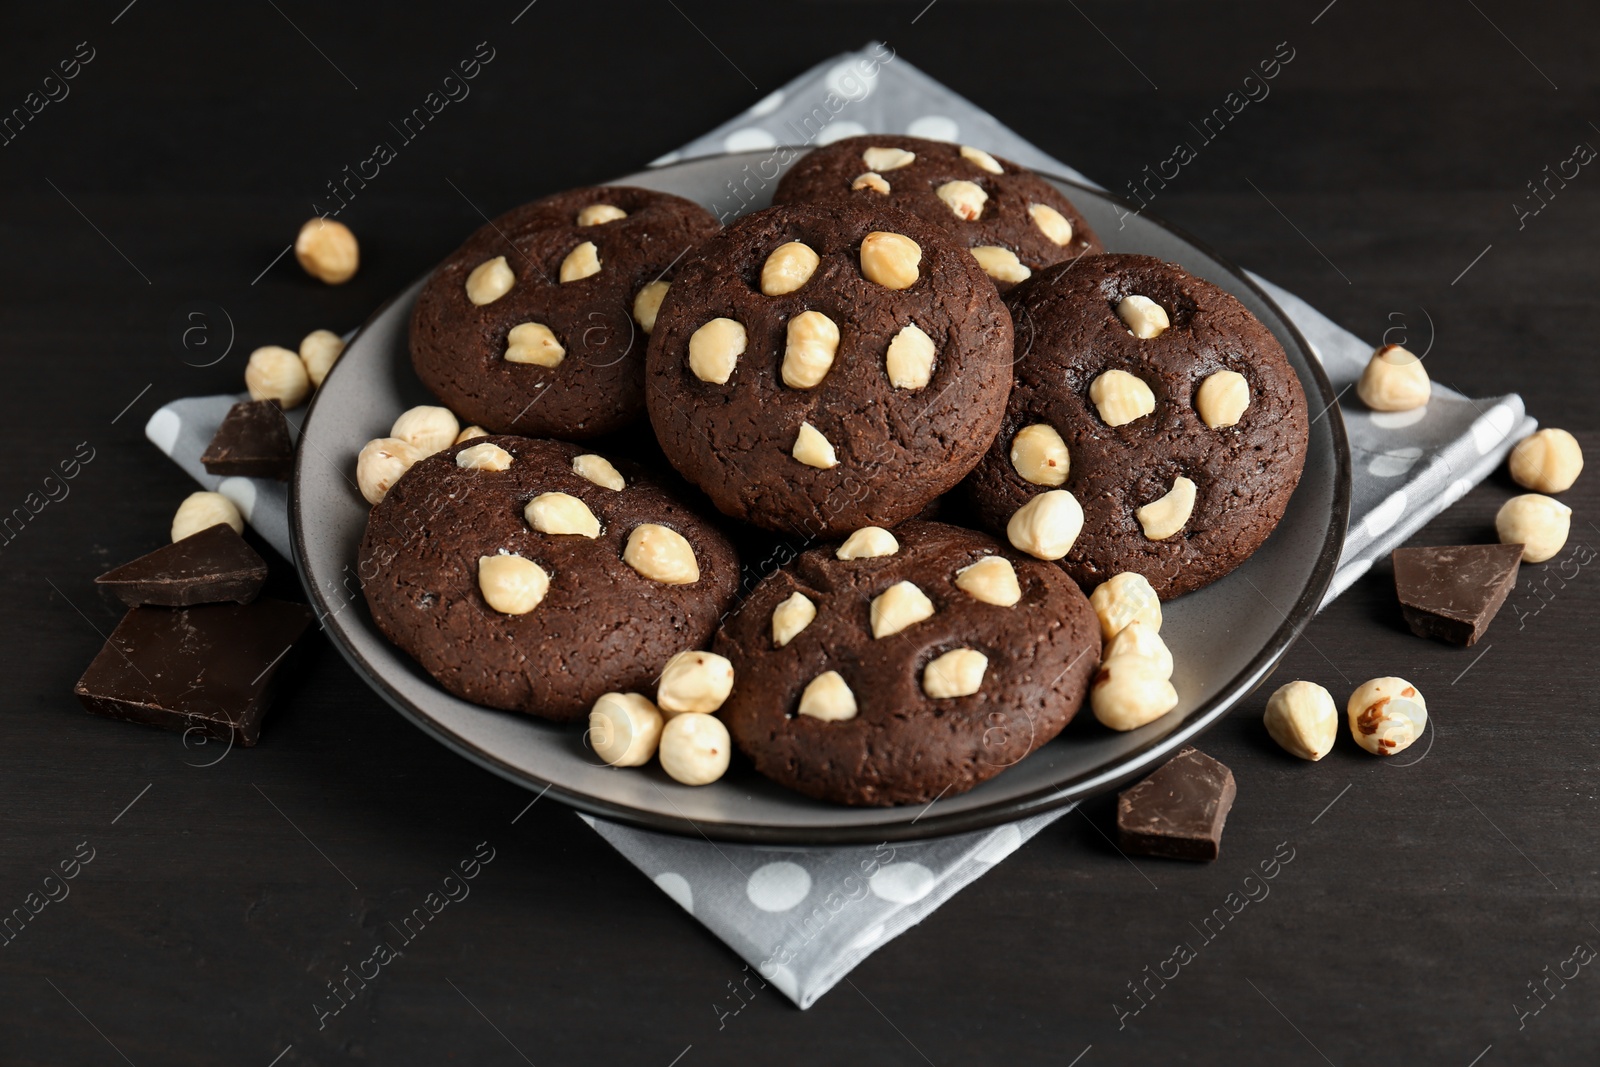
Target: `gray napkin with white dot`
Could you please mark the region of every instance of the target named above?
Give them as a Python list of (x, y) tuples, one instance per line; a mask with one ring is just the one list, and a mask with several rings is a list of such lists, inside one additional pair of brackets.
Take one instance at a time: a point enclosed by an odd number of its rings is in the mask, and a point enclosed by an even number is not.
[[(769, 985), (805, 1009), (876, 949), (922, 919), (1071, 808), (992, 829), (926, 841), (863, 847), (801, 849), (735, 845), (660, 834), (586, 816), (579, 816), (749, 964), (716, 1005), (720, 1026)], [(1350, 395), (1374, 345), (1346, 331), (1298, 298), (1260, 278), (1255, 278), (1304, 334), (1342, 399), (1333, 409), (1312, 416), (1344, 419), (1353, 461), (1352, 513), (1344, 553), (1324, 604), (1493, 470), (1514, 444), (1536, 428), (1517, 394), (1482, 400), (1468, 398), (1434, 380), (1431, 400), (1423, 410), (1391, 414), (1370, 412)], [(660, 164), (698, 156), (790, 144), (821, 144), (871, 131), (898, 132), (971, 144), (1038, 170), (1087, 182), (1084, 176), (1029, 144), (992, 117), (877, 43), (820, 64), (704, 136), (654, 162)], [(155, 412), (146, 427), (147, 436), (202, 484), (232, 498), (252, 526), (288, 559), (287, 491), (282, 483), (207, 475), (198, 459), (236, 396), (180, 399)]]

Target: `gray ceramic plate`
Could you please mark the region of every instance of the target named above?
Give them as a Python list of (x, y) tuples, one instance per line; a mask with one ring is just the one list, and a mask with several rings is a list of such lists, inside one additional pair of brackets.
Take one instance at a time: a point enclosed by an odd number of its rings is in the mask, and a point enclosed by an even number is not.
[[(385, 305), (365, 324), (314, 398), (301, 436), (293, 485), (292, 526), (297, 566), (330, 638), (363, 677), (406, 717), (452, 749), (503, 776), (587, 812), (658, 830), (734, 840), (822, 845), (936, 836), (1010, 820), (1109, 789), (1150, 769), (1190, 742), (1263, 681), (1312, 616), (1329, 582), (1343, 542), (1349, 505), (1349, 457), (1340, 420), (1326, 417), (1313, 422), (1303, 478), (1281, 525), (1257, 553), (1229, 577), (1165, 606), (1163, 633), (1177, 663), (1173, 681), (1182, 699), (1174, 713), (1134, 732), (1114, 734), (1083, 713), (1061, 736), (983, 786), (924, 808), (854, 809), (814, 801), (782, 789), (738, 763), (724, 780), (698, 789), (676, 784), (656, 767), (619, 770), (605, 766), (582, 744), (582, 731), (469, 704), (445, 692), (376, 630), (360, 594), (355, 562), (368, 510), (353, 481), (356, 454), (368, 439), (385, 435), (397, 413), (416, 403), (433, 402), (412, 374), (406, 328), (420, 281)], [(1152, 253), (1230, 291), (1273, 331), (1289, 355), (1314, 411), (1334, 403), (1333, 391), (1303, 339), (1272, 302), (1236, 268), (1181, 233), (1148, 216), (1129, 215), (1119, 229), (1120, 200), (1068, 181), (1056, 181), (1113, 251)], [(695, 160), (618, 179), (687, 197), (720, 214), (765, 207), (771, 196), (771, 153), (748, 153)]]

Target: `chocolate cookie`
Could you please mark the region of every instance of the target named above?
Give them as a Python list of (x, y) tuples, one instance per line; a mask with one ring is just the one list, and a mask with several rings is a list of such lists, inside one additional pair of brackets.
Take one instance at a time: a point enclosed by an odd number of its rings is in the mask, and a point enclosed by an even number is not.
[(1002, 293), (1040, 269), (1083, 255), (1102, 252), (1104, 248), (1072, 203), (1047, 181), (1016, 164), (971, 147), (903, 135), (873, 134), (843, 139), (809, 152), (784, 175), (775, 193), (774, 203), (798, 203), (844, 198), (871, 204), (888, 204), (907, 211), (946, 230), (960, 244), (973, 250)]
[(1100, 644), (1098, 621), (1084, 595), (1057, 568), (1008, 551), (987, 535), (939, 523), (911, 521), (893, 531), (860, 531), (844, 543), (811, 549), (761, 583), (718, 633), (713, 649), (734, 663), (734, 688), (719, 712), (737, 746), (767, 777), (809, 796), (854, 805), (914, 804), (959, 794), (1005, 770), (1054, 737), (1078, 711), (1096, 666)]
[(368, 605), (380, 630), (452, 693), (472, 702), (560, 721), (580, 720), (607, 691), (647, 690), (672, 654), (705, 645), (736, 590), (739, 564), (731, 545), (716, 529), (629, 462), (611, 463), (570, 443), (492, 435), (453, 446), (414, 464), (371, 511), (360, 552), (359, 572)]
[(967, 484), (983, 521), (1019, 548), (1059, 563), (1086, 590), (1124, 570), (1141, 573), (1164, 600), (1198, 588), (1225, 575), (1251, 555), (1280, 521), (1302, 472), (1308, 437), (1306, 401), (1300, 384), (1276, 338), (1231, 295), (1169, 263), (1144, 255), (1099, 255), (1050, 269), (1014, 291), (1008, 299), (1017, 325), (1016, 381), (1000, 435)]
[(594, 187), (560, 193), (517, 208), (482, 227), (436, 269), (420, 293), (412, 315), (410, 341), (414, 370), (425, 385), (465, 423), (476, 423), (493, 432), (586, 439), (634, 422), (643, 412), (643, 364), (646, 340), (674, 264), (687, 250), (717, 230), (716, 220), (696, 203), (671, 195), (633, 187)]
[(647, 366), (647, 400), (651, 421), (668, 459), (725, 513), (775, 531), (831, 536), (871, 523), (887, 526), (905, 520), (962, 479), (981, 456), (999, 425), (1011, 381), (1011, 322), (1003, 304), (974, 261), (939, 229), (890, 207), (835, 202), (771, 208), (742, 218), (685, 256), (651, 337)]

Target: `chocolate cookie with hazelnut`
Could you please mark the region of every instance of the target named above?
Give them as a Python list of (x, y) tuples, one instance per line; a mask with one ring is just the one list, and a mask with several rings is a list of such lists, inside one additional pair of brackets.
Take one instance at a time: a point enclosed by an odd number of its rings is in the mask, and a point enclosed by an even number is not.
[(1080, 708), (1098, 661), (1100, 625), (1084, 594), (1055, 566), (1006, 549), (987, 535), (940, 523), (910, 520), (891, 532), (877, 527), (856, 531), (846, 541), (810, 549), (764, 580), (719, 630), (713, 649), (733, 665), (732, 690), (718, 712), (739, 749), (769, 778), (811, 797), (852, 805), (922, 804), (964, 792), (1004, 771), (1056, 736)]
[(725, 513), (775, 531), (834, 537), (867, 524), (889, 526), (911, 517), (966, 476), (996, 432), (1011, 384), (1011, 317), (976, 261), (935, 226), (887, 206), (836, 201), (775, 207), (743, 217), (684, 257), (656, 322), (647, 360), (647, 402), (652, 425), (669, 460)]
[(1000, 433), (967, 484), (983, 522), (1023, 552), (1058, 563), (1087, 590), (1121, 572), (1138, 572), (1163, 600), (1199, 588), (1227, 574), (1252, 554), (1277, 526), (1299, 481), (1307, 450), (1308, 422), (1303, 388), (1278, 341), (1239, 301), (1221, 289), (1153, 256), (1096, 255), (1046, 270), (1008, 295), (1017, 330), (1016, 382)]
[(363, 591), (377, 627), (452, 694), (476, 703), (564, 722), (584, 719), (603, 693), (649, 690), (671, 656), (705, 645), (738, 588), (738, 563), (733, 547), (717, 529), (633, 463), (612, 462), (573, 443), (486, 435), (449, 446), (413, 463), (371, 510), (358, 559)]
[(808, 153), (786, 172), (774, 196), (775, 203), (800, 203), (844, 198), (867, 204), (882, 204), (904, 210), (946, 230), (957, 243), (969, 250), (1003, 292), (1046, 267), (1104, 249), (1075, 206), (1052, 185), (1026, 168), (977, 148), (904, 135), (872, 134), (842, 139)]
[(434, 271), (419, 295), (412, 314), (410, 342), (413, 365), (420, 380), (465, 423), (476, 423), (493, 432), (585, 440), (635, 422), (643, 412), (643, 368), (646, 340), (675, 265), (687, 251), (719, 228), (714, 218), (698, 205), (677, 196), (639, 188), (617, 186), (576, 189), (531, 202), (484, 225)]

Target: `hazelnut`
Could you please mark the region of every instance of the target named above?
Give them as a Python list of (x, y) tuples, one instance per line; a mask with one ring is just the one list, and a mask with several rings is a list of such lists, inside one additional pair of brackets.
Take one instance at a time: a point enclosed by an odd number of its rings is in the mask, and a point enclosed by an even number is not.
[(924, 331), (914, 324), (910, 324), (900, 330), (890, 342), (886, 355), (886, 369), (892, 385), (900, 389), (915, 390), (923, 388), (930, 382), (936, 351), (935, 343)]
[(875, 231), (866, 235), (860, 246), (860, 264), (863, 275), (870, 281), (893, 290), (906, 290), (918, 280), (922, 252), (920, 246), (910, 238), (898, 233)]
[(672, 656), (665, 665), (657, 685), (657, 703), (668, 716), (685, 713), (711, 713), (720, 708), (730, 694), (734, 679), (734, 670), (730, 661), (722, 656), (705, 651), (683, 651)]
[(1402, 677), (1379, 677), (1365, 682), (1353, 692), (1347, 704), (1347, 717), (1352, 737), (1363, 749), (1375, 755), (1394, 755), (1411, 745), (1426, 730), (1427, 716), (1425, 701), (1419, 691)]
[(244, 522), (238, 507), (230, 500), (218, 492), (199, 491), (189, 495), (180, 504), (173, 518), (170, 531), (171, 541), (176, 542), (218, 524), (227, 524), (237, 533), (243, 534)]
[(270, 345), (255, 349), (249, 358), (245, 371), (245, 382), (252, 400), (277, 400), (281, 408), (286, 411), (299, 406), (306, 398), (310, 389), (310, 380), (305, 365), (298, 354), (283, 347)]
[(1522, 487), (1542, 493), (1564, 492), (1573, 485), (1583, 466), (1582, 450), (1572, 434), (1564, 430), (1548, 428), (1540, 430), (1519, 442), (1510, 453), (1509, 468), (1513, 480)]
[(1544, 562), (1559, 553), (1566, 543), (1570, 529), (1571, 508), (1557, 500), (1541, 494), (1523, 494), (1506, 501), (1496, 514), (1495, 527), (1501, 544), (1520, 544), (1524, 546), (1522, 560), (1529, 563)]
[(955, 579), (955, 585), (969, 596), (981, 602), (1004, 607), (1012, 607), (1021, 600), (1020, 586), (1013, 564), (1003, 556), (993, 555), (958, 570)]
[(1006, 532), (1009, 542), (1016, 548), (1040, 559), (1055, 560), (1062, 558), (1070, 551), (1083, 526), (1083, 513), (1080, 505), (1069, 491), (1054, 488), (1035, 496), (1014, 513), (1008, 523)]
[(936, 612), (932, 601), (912, 582), (902, 581), (892, 586), (873, 599), (870, 606), (870, 623), (874, 639), (890, 636), (933, 616)]
[(1066, 481), (1070, 466), (1067, 446), (1055, 429), (1047, 424), (1040, 423), (1026, 426), (1014, 436), (1010, 452), (1010, 461), (1018, 475), (1032, 484), (1058, 487)]
[(883, 195), (888, 195), (891, 190), (890, 183), (876, 172), (868, 171), (856, 177), (852, 182), (850, 187), (852, 191), (859, 191), (863, 189), (868, 189)]
[(1136, 621), (1128, 624), (1107, 643), (1100, 668), (1091, 687), (1091, 706), (1098, 721), (1112, 729), (1126, 731), (1142, 726), (1170, 712), (1178, 704), (1178, 697), (1170, 681), (1173, 665), (1170, 653), (1158, 633), (1142, 622)]
[(623, 552), (623, 561), (645, 578), (671, 585), (693, 584), (699, 580), (700, 572), (692, 546), (679, 532), (658, 524), (646, 523), (634, 528), (630, 533)]
[(423, 458), (423, 454), (407, 441), (393, 437), (370, 440), (360, 451), (357, 462), (357, 485), (364, 498), (372, 505), (380, 503), (394, 483), (416, 462)]
[(734, 370), (739, 356), (745, 351), (747, 340), (746, 327), (731, 318), (719, 317), (706, 322), (692, 334), (688, 344), (690, 370), (702, 381), (718, 385), (726, 384)]
[(785, 646), (815, 619), (817, 612), (814, 602), (797, 590), (777, 605), (773, 612), (771, 622), (772, 636), (775, 647), (781, 648)]
[(643, 694), (610, 692), (597, 699), (589, 715), (588, 741), (594, 752), (610, 766), (642, 766), (654, 755), (662, 732), (664, 720), (660, 710)]
[(611, 204), (598, 203), (589, 205), (580, 210), (576, 218), (577, 225), (581, 227), (600, 225), (627, 217), (627, 212)]
[(828, 722), (849, 720), (856, 717), (858, 709), (854, 695), (838, 671), (830, 670), (816, 676), (803, 690), (796, 713)]
[(956, 180), (942, 184), (935, 189), (936, 194), (957, 218), (967, 221), (976, 221), (981, 215), (988, 196), (982, 187), (973, 182), (965, 180)]
[(520, 364), (530, 364), (548, 368), (556, 367), (563, 361), (566, 350), (549, 327), (538, 322), (525, 322), (511, 328), (507, 336), (507, 345), (502, 357), (508, 362)]
[(439, 406), (421, 405), (409, 409), (398, 416), (391, 428), (390, 436), (406, 441), (417, 449), (421, 457), (426, 457), (452, 445), (460, 429), (458, 421), (448, 409)]
[(840, 545), (835, 554), (837, 559), (842, 560), (883, 557), (895, 555), (899, 550), (898, 541), (890, 531), (880, 527), (868, 526), (856, 530)]
[(1178, 696), (1169, 679), (1158, 677), (1147, 661), (1132, 657), (1123, 657), (1102, 663), (1091, 691), (1091, 705), (1097, 720), (1109, 728), (1120, 731), (1132, 730), (1161, 718), (1177, 706)]
[(573, 458), (572, 468), (575, 473), (594, 484), (615, 491), (622, 491), (626, 484), (624, 478), (611, 462), (596, 454), (583, 454)]
[(307, 273), (328, 284), (342, 284), (355, 274), (359, 265), (359, 246), (356, 238), (347, 226), (337, 221), (319, 217), (307, 221), (298, 232), (294, 246), (296, 259)]
[(994, 280), (1013, 284), (1022, 282), (1031, 276), (1031, 269), (1023, 265), (1013, 250), (1000, 246), (975, 246), (969, 250), (984, 271)]
[(1151, 339), (1159, 336), (1170, 327), (1170, 319), (1165, 309), (1159, 304), (1142, 295), (1132, 295), (1122, 298), (1116, 308), (1116, 313), (1133, 335), (1140, 339)]
[(769, 296), (783, 295), (798, 290), (808, 282), (820, 263), (820, 258), (814, 250), (802, 242), (792, 241), (781, 245), (768, 256), (761, 270), (760, 287), (763, 294)]
[(732, 746), (728, 731), (720, 720), (709, 714), (691, 713), (676, 716), (666, 721), (661, 732), (658, 755), (663, 770), (676, 781), (686, 785), (696, 786), (708, 784), (722, 777), (728, 768)]
[(1109, 659), (1118, 656), (1129, 656), (1148, 661), (1154, 670), (1163, 678), (1170, 677), (1174, 664), (1170, 651), (1156, 629), (1147, 622), (1136, 620), (1127, 624), (1115, 635), (1104, 643), (1102, 658)]
[(579, 498), (561, 492), (547, 492), (534, 497), (524, 506), (524, 518), (531, 528), (541, 533), (552, 535), (577, 535), (596, 540), (600, 533), (600, 523), (586, 504)]
[(298, 353), (303, 362), (311, 388), (319, 388), (326, 376), (345, 348), (345, 341), (337, 334), (324, 328), (310, 332), (300, 343)]
[(1148, 539), (1158, 541), (1171, 537), (1180, 531), (1191, 517), (1196, 498), (1196, 484), (1185, 476), (1177, 476), (1174, 481), (1172, 488), (1160, 498), (1137, 509), (1135, 515)]
[(670, 287), (670, 282), (655, 280), (642, 287), (636, 295), (632, 307), (632, 316), (647, 336), (652, 333), (663, 301)]
[(1196, 394), (1195, 407), (1201, 419), (1209, 429), (1219, 429), (1236, 425), (1250, 404), (1250, 391), (1248, 382), (1243, 375), (1231, 370), (1223, 370), (1208, 375), (1202, 382)]
[(549, 590), (549, 576), (543, 568), (533, 561), (514, 554), (501, 554), (480, 556), (478, 563), (478, 584), (481, 592), (490, 607), (501, 614), (520, 615), (530, 612), (542, 602)]
[(573, 248), (562, 261), (559, 270), (559, 282), (566, 283), (577, 281), (599, 273), (601, 266), (597, 246), (591, 241), (585, 241)]
[(988, 173), (995, 174), (1003, 173), (1003, 169), (999, 162), (989, 153), (981, 149), (966, 145), (960, 147), (960, 156)]
[(787, 325), (785, 352), (781, 370), (784, 383), (792, 388), (812, 388), (822, 381), (833, 364), (840, 339), (839, 327), (829, 317), (817, 311), (805, 311), (790, 319)]
[(1337, 735), (1338, 720), (1336, 707), (1330, 694), (1324, 687), (1311, 682), (1296, 680), (1281, 686), (1269, 698), (1264, 715), (1264, 723), (1269, 734), (1285, 751), (1302, 759), (1318, 762), (1331, 750)]
[(491, 435), (482, 426), (472, 425), (461, 430), (457, 435), (453, 443), (458, 445), (470, 440)]
[(513, 460), (512, 455), (504, 449), (492, 443), (486, 442), (463, 449), (455, 455), (456, 464), (459, 468), (499, 472), (509, 469)]
[(1357, 383), (1356, 393), (1368, 407), (1376, 411), (1408, 411), (1427, 405), (1431, 392), (1430, 381), (1421, 361), (1404, 347), (1397, 345), (1385, 345), (1375, 351)]
[(1089, 598), (1100, 623), (1103, 640), (1110, 640), (1132, 623), (1139, 622), (1158, 633), (1163, 623), (1159, 598), (1146, 578), (1140, 573), (1123, 571), (1097, 586)]
[(968, 648), (958, 648), (945, 653), (929, 662), (923, 671), (922, 688), (927, 697), (934, 699), (946, 699), (974, 695), (981, 687), (989, 659), (978, 651)]
[(1089, 395), (1102, 419), (1108, 426), (1115, 427), (1125, 425), (1153, 412), (1155, 407), (1155, 397), (1149, 385), (1137, 376), (1119, 369), (1104, 371), (1091, 383)]
[(1031, 218), (1042, 233), (1057, 246), (1068, 246), (1075, 235), (1071, 222), (1055, 208), (1044, 204), (1031, 204), (1028, 209)]
[(831, 469), (839, 464), (833, 445), (817, 430), (810, 423), (802, 423), (791, 453), (794, 459), (808, 466), (819, 469)]
[(514, 284), (515, 278), (504, 255), (482, 262), (470, 272), (465, 283), (465, 291), (470, 302), (477, 306), (487, 305), (504, 296)]
[(879, 172), (891, 171), (910, 164), (916, 159), (915, 153), (904, 149), (892, 147), (869, 147), (862, 154), (862, 158), (869, 170)]

